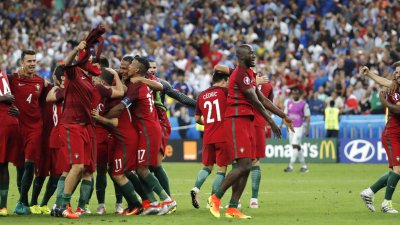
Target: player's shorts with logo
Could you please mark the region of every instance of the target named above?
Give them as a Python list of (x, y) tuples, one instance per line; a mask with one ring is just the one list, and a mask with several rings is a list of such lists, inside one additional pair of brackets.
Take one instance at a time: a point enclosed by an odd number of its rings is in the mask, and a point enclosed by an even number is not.
[(384, 147), (387, 154), (389, 166), (389, 168), (393, 168), (393, 166), (400, 166), (400, 136), (397, 130), (397, 134), (394, 132), (386, 132), (386, 128), (385, 128), (382, 134), (382, 143)]
[(207, 166), (216, 164), (221, 167), (222, 166), (227, 166), (229, 163), (228, 151), (227, 146), (225, 142), (221, 142), (219, 143), (207, 144), (203, 144), (202, 153), (202, 163)]
[(60, 149), (61, 153), (58, 161), (62, 164), (63, 171), (70, 171), (72, 164), (84, 164), (86, 172), (90, 172), (94, 171), (95, 165), (92, 144), (95, 139), (90, 137), (89, 130), (91, 125), (67, 124), (60, 124), (59, 132), (60, 132), (61, 145)]
[(140, 166), (155, 166), (159, 165), (158, 158), (158, 154), (160, 150), (161, 146), (162, 139), (161, 128), (160, 126), (154, 126), (145, 130), (138, 130), (139, 140), (138, 144), (137, 157), (137, 165)]
[(254, 136), (255, 138), (254, 131), (254, 124), (251, 116), (245, 116), (241, 117), (231, 117), (225, 118), (224, 123), (224, 127), (229, 158), (232, 161), (242, 158), (249, 158), (254, 159), (255, 154), (254, 153), (255, 143)]
[(21, 161), (21, 144), (19, 125), (15, 124), (16, 125), (0, 126), (0, 163), (11, 162), (15, 165), (22, 166), (23, 166), (24, 162), (23, 158)]
[(42, 155), (40, 158), (39, 163), (36, 168), (36, 176), (40, 176), (42, 177), (49, 176), (49, 175), (53, 177), (58, 176), (60, 176), (62, 172), (61, 167), (60, 169), (57, 162), (59, 151), (59, 135), (58, 138), (58, 146), (55, 146), (54, 140), (55, 141), (56, 141), (54, 135), (58, 135), (58, 129), (59, 128), (55, 127), (49, 132), (51, 133), (46, 135), (44, 131), (42, 146), (43, 146)]
[(137, 130), (132, 127), (131, 129), (115, 129), (115, 132), (113, 132), (115, 146), (112, 157), (113, 160), (111, 164), (112, 173), (114, 176), (121, 175), (126, 171), (135, 170), (137, 165), (137, 149), (138, 139), (139, 139)]

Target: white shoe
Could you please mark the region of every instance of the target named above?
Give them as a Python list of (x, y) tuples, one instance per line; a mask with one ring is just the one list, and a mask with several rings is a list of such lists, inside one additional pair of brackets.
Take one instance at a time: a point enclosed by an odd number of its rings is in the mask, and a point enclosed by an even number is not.
[(393, 208), (392, 205), (392, 201), (384, 200), (381, 207), (381, 211), (385, 213), (398, 213), (398, 211)]
[(148, 208), (144, 209), (144, 211), (140, 214), (143, 215), (151, 215), (158, 214), (160, 212), (161, 208), (161, 204), (160, 204), (157, 202), (153, 203), (155, 204), (151, 203)]
[(199, 209), (200, 208), (199, 203), (198, 197), (199, 193), (200, 190), (196, 187), (195, 187), (191, 189), (190, 193), (193, 207), (197, 209)]
[(104, 215), (106, 212), (105, 205), (103, 204), (99, 204), (98, 208), (97, 209), (96, 214), (100, 215)]
[(115, 208), (115, 213), (121, 215), (123, 214), (124, 210), (122, 203), (116, 203)]
[(172, 200), (170, 201), (165, 201), (161, 204), (161, 208), (158, 214), (156, 215), (161, 215), (170, 214), (176, 211), (177, 204), (176, 201)]
[(374, 206), (373, 203), (373, 197), (374, 195), (372, 191), (368, 188), (369, 189), (364, 189), (364, 190), (360, 192), (360, 195), (367, 208), (372, 212), (374, 212), (376, 211)]
[(251, 198), (250, 201), (249, 208), (259, 208), (258, 201), (259, 200), (255, 198)]

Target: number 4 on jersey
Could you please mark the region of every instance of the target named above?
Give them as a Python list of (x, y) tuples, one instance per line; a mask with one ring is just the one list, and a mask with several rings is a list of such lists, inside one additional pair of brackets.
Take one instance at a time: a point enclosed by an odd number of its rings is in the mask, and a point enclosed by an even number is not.
[(29, 94), (29, 95), (26, 100), (27, 102), (31, 103), (32, 95), (33, 94)]

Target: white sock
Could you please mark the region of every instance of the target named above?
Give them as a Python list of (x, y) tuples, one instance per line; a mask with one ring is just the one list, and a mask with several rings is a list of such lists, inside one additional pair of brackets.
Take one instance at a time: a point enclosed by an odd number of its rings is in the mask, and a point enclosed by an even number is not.
[(292, 154), (290, 160), (290, 162), (288, 167), (292, 169), (293, 168), (293, 164), (295, 163), (298, 153), (298, 150), (294, 148), (292, 148)]

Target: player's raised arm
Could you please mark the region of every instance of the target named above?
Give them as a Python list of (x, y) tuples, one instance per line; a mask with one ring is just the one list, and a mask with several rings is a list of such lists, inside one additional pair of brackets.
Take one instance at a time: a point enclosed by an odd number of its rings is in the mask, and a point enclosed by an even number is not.
[(149, 79), (142, 77), (133, 77), (129, 80), (133, 83), (140, 82), (145, 84), (151, 89), (155, 91), (162, 91), (163, 89), (163, 85), (159, 82)]
[(159, 79), (163, 87), (165, 94), (174, 99), (187, 106), (194, 107), (196, 107), (196, 102), (195, 100), (176, 90), (172, 88), (172, 87), (167, 81), (160, 79)]
[(368, 67), (365, 66), (361, 68), (360, 73), (367, 76), (379, 84), (380, 86), (389, 87), (392, 85), (392, 81), (383, 77), (379, 76), (376, 72), (370, 70)]
[(80, 51), (86, 48), (86, 44), (87, 45), (85, 41), (81, 41), (78, 46), (75, 47), (68, 55), (65, 60), (65, 65), (68, 66), (72, 65), (72, 63), (76, 56), (79, 52)]
[(123, 97), (125, 92), (124, 87), (124, 86), (121, 81), (117, 72), (111, 68), (105, 68), (107, 71), (114, 75), (115, 86), (113, 86), (111, 87), (112, 91), (111, 98), (116, 98)]
[(99, 111), (95, 109), (94, 108), (91, 112), (92, 117), (98, 122), (106, 126), (111, 127), (118, 127), (118, 118), (107, 118), (100, 115), (99, 116)]

